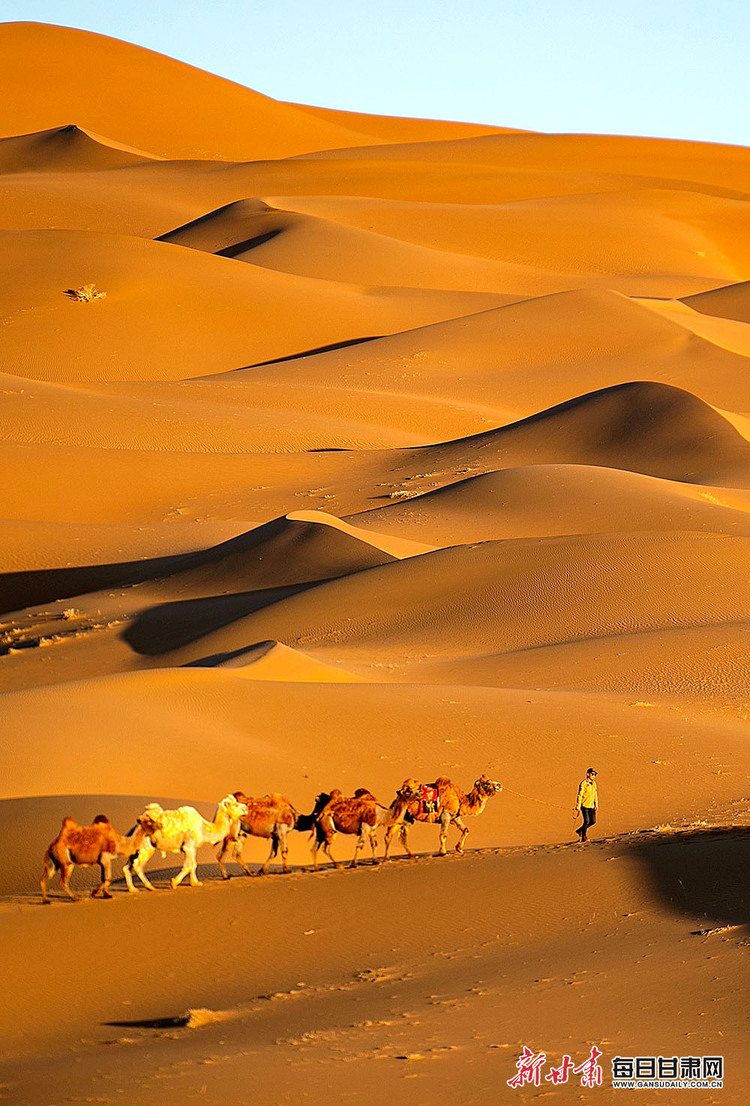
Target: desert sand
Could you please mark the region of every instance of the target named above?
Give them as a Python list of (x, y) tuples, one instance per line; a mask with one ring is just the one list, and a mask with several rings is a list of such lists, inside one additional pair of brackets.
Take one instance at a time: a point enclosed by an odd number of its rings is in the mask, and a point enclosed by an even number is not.
[[(408, 1103), (683, 1102), (676, 1089), (614, 1090), (614, 1057), (724, 1057), (724, 1086), (691, 1091), (689, 1101), (739, 1106), (750, 1097), (747, 1026), (748, 848), (750, 841), (750, 150), (661, 139), (556, 134), (366, 115), (280, 102), (142, 48), (66, 27), (0, 24), (1, 335), (0, 682), (3, 742), (0, 806), (1, 1100), (20, 1106), (97, 1103)], [(312, 872), (308, 834), (292, 833), (291, 873), (220, 880), (213, 845), (199, 850), (201, 887), (169, 888), (179, 855), (149, 863), (158, 890), (129, 895), (116, 860), (112, 901), (88, 898), (97, 870), (75, 869), (76, 906), (52, 882), (52, 905), (41, 907), (42, 856), (67, 815), (87, 825), (102, 811), (125, 833), (148, 802), (194, 806), (209, 819), (225, 794), (281, 792), (306, 813), (320, 792), (368, 787), (387, 808), (406, 776), (428, 783), (446, 774), (467, 792), (483, 772), (504, 786), (469, 825), (465, 854), (437, 857), (437, 826), (412, 827), (413, 862), (395, 845), (390, 863)], [(573, 834), (575, 793), (588, 765), (599, 770), (600, 817), (585, 848)], [(567, 1055), (578, 1065), (600, 1052), (601, 1086), (549, 1077)], [(547, 1057), (537, 1085), (509, 1086), (524, 1048)], [(254, 866), (266, 858), (268, 842), (249, 840), (244, 855)], [(339, 834), (335, 854), (348, 861), (355, 839)]]

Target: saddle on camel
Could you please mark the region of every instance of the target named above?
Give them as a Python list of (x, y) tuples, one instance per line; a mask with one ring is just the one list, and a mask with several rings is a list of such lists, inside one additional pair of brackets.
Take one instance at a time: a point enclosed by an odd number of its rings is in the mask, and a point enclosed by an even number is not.
[[(417, 817), (423, 818), (426, 816), (437, 814), (438, 808), (439, 796), (438, 787), (434, 784), (422, 784), (420, 788), (417, 811)], [(407, 814), (407, 820), (414, 820), (414, 818)]]
[(446, 855), (446, 841), (448, 828), (452, 824), (458, 829), (460, 836), (455, 850), (462, 854), (469, 829), (463, 820), (465, 816), (482, 814), (489, 798), (502, 791), (502, 784), (482, 774), (475, 782), (471, 790), (466, 794), (447, 777), (438, 777), (433, 784), (425, 785), (411, 777), (404, 781), (391, 808), (390, 824), (386, 828), (385, 838), (384, 859), (388, 860), (391, 841), (394, 833), (398, 830), (402, 845), (409, 858), (414, 855), (409, 848), (407, 840), (408, 827), (418, 822), (435, 823), (440, 825), (439, 855)]

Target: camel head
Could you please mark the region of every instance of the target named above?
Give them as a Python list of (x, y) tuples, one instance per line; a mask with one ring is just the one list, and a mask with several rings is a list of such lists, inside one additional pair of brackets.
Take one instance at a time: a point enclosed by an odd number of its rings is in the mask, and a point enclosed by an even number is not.
[(413, 777), (408, 777), (402, 784), (397, 793), (397, 797), (409, 800), (417, 800), (421, 799), (422, 793), (422, 784)]
[(143, 813), (137, 820), (137, 825), (141, 827), (145, 835), (150, 837), (158, 833), (162, 827), (162, 823), (159, 818), (147, 813)]
[(483, 796), (490, 797), (502, 791), (502, 786), (499, 782), (491, 780), (486, 774), (482, 774), (475, 782), (474, 787), (479, 794)]
[(219, 810), (223, 812), (231, 823), (240, 819), (248, 813), (248, 808), (246, 803), (240, 801), (232, 794), (225, 796), (218, 805), (217, 817)]
[(310, 814), (297, 814), (295, 824), (295, 828), (302, 832), (308, 831), (312, 829), (319, 815), (331, 799), (331, 794), (324, 792), (320, 792), (316, 797), (313, 809)]

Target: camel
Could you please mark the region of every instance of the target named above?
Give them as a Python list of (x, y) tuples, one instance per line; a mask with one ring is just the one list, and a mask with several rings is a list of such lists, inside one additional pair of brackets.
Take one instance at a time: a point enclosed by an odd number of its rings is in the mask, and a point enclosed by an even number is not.
[(355, 851), (349, 867), (356, 867), (359, 853), (368, 838), (371, 846), (373, 864), (377, 864), (376, 850), (377, 846), (376, 829), (382, 825), (388, 827), (397, 819), (400, 823), (405, 816), (410, 802), (416, 797), (409, 793), (398, 794), (390, 808), (383, 807), (367, 789), (360, 788), (349, 798), (343, 796), (340, 790), (334, 789), (330, 794), (328, 803), (323, 807), (315, 823), (315, 837), (312, 851), (314, 869), (318, 868), (317, 855), (321, 845), (335, 868), (341, 867), (331, 854), (331, 845), (336, 832), (358, 836)]
[(102, 877), (102, 883), (91, 892), (93, 898), (99, 895), (106, 899), (112, 898), (109, 889), (112, 880), (111, 865), (115, 856), (129, 857), (140, 848), (149, 835), (158, 832), (159, 824), (149, 816), (142, 816), (128, 835), (122, 835), (113, 828), (106, 815), (99, 814), (91, 826), (81, 826), (71, 817), (64, 817), (60, 834), (50, 845), (45, 854), (43, 875), (40, 882), (43, 904), (49, 904), (50, 900), (47, 894), (47, 884), (54, 872), (59, 871), (61, 887), (72, 901), (79, 901), (69, 888), (69, 880), (75, 866), (100, 865)]
[(503, 790), (501, 785), (484, 774), (477, 779), (467, 796), (447, 777), (441, 776), (429, 788), (437, 792), (435, 803), (426, 804), (421, 797), (414, 798), (415, 792), (421, 792), (421, 785), (413, 778), (407, 779), (397, 793), (397, 798), (411, 796), (406, 803), (403, 815), (399, 817), (394, 814), (386, 831), (384, 853), (387, 861), (392, 836), (398, 826), (403, 847), (409, 858), (414, 856), (407, 844), (407, 826), (415, 822), (440, 823), (440, 846), (438, 855), (445, 856), (448, 827), (452, 823), (460, 830), (460, 837), (456, 845), (456, 852), (463, 853), (465, 838), (469, 831), (463, 820), (463, 816), (481, 814), (489, 798)]
[(208, 822), (194, 808), (187, 806), (172, 810), (165, 810), (157, 803), (147, 804), (144, 814), (159, 824), (157, 831), (149, 835), (134, 855), (129, 858), (124, 867), (124, 872), (130, 891), (136, 891), (130, 873), (131, 867), (148, 890), (156, 890), (145, 875), (143, 868), (155, 851), (160, 850), (162, 854), (182, 852), (185, 858), (182, 869), (170, 882), (172, 889), (176, 889), (185, 876), (189, 875), (191, 886), (200, 886), (196, 871), (197, 866), (196, 855), (197, 849), (203, 844), (216, 844), (226, 837), (232, 825), (246, 814), (248, 808), (232, 795), (227, 795), (218, 805), (213, 822)]
[(241, 792), (234, 792), (234, 798), (246, 806), (247, 812), (231, 829), (222, 842), (217, 857), (223, 879), (229, 879), (223, 863), (226, 853), (231, 850), (233, 858), (248, 875), (253, 875), (250, 867), (244, 863), (241, 856), (243, 844), (246, 837), (253, 836), (271, 839), (271, 849), (268, 857), (259, 870), (258, 875), (264, 875), (271, 860), (281, 850), (283, 872), (289, 873), (287, 839), (289, 830), (295, 827), (299, 815), (288, 799), (278, 793), (270, 793), (260, 799), (249, 798)]
[(320, 792), (316, 797), (313, 809), (310, 814), (302, 814), (298, 815), (295, 826), (295, 829), (301, 832), (309, 831), (313, 830), (320, 814), (331, 799), (331, 794), (324, 792)]

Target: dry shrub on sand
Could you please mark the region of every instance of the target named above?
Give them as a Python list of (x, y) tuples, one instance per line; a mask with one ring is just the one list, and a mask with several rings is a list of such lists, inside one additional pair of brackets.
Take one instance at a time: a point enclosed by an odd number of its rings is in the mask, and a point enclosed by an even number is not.
[(90, 283), (75, 289), (67, 289), (65, 293), (68, 297), (78, 302), (91, 302), (98, 299), (106, 298), (106, 292), (97, 291), (94, 283)]

